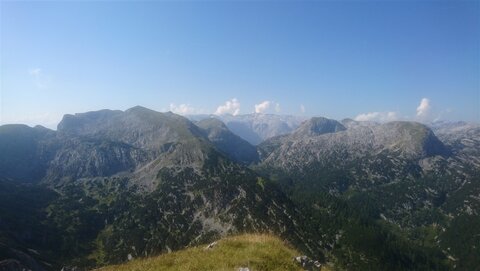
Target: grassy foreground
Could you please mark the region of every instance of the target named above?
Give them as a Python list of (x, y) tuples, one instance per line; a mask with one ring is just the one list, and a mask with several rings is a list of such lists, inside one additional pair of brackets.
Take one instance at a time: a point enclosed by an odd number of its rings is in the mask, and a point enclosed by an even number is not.
[(304, 270), (293, 262), (292, 258), (301, 254), (288, 246), (278, 238), (269, 235), (248, 234), (238, 236), (225, 238), (221, 240), (211, 249), (205, 249), (207, 245), (191, 248), (168, 254), (164, 254), (156, 257), (140, 259), (135, 259), (127, 263), (120, 265), (109, 266), (99, 269), (102, 271), (150, 271), (182, 271), (186, 270), (237, 271), (239, 267), (249, 267), (251, 271), (272, 271), (276, 270), (280, 271), (291, 270), (297, 271)]

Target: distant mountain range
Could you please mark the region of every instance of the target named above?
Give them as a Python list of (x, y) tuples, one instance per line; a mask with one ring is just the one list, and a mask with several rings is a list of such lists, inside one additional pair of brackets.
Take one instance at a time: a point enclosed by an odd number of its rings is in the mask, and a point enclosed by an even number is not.
[(214, 118), (222, 121), (228, 128), (230, 130), (253, 145), (257, 145), (263, 141), (269, 138), (280, 135), (288, 134), (295, 130), (302, 122), (308, 119), (307, 117), (286, 115), (264, 114), (255, 114), (238, 115), (234, 116), (229, 114), (223, 115), (192, 115), (187, 117), (193, 121), (197, 121), (201, 120)]
[(188, 119), (172, 113), (162, 113), (138, 106), (125, 111), (105, 110), (63, 116), (56, 132), (40, 126), (32, 127), (12, 124), (0, 126), (0, 266), (17, 263), (32, 270), (58, 270), (73, 267), (91, 268), (171, 251), (212, 241), (226, 235), (249, 232), (275, 234), (309, 256), (340, 270), (476, 270), (480, 263), (480, 125), (464, 123), (435, 123), (428, 126), (414, 122), (373, 123), (350, 120), (338, 121), (320, 117), (310, 118), (256, 114), (237, 116), (192, 116)]

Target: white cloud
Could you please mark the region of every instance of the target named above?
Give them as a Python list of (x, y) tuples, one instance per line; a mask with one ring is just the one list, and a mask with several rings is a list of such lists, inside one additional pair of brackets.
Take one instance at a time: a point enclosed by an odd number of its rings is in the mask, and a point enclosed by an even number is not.
[(259, 104), (256, 104), (255, 107), (255, 113), (263, 113), (269, 108), (272, 103), (273, 102), (268, 101), (264, 101)]
[(235, 98), (232, 99), (227, 101), (226, 101), (224, 105), (219, 105), (214, 114), (218, 115), (227, 114), (238, 115), (240, 111), (240, 105), (239, 101)]
[(278, 103), (276, 103), (275, 107), (275, 111), (278, 113), (281, 111), (280, 104)]
[(300, 106), (300, 111), (302, 114), (306, 112), (305, 106), (302, 104)]
[(419, 106), (418, 106), (416, 110), (417, 112), (417, 117), (425, 117), (427, 116), (429, 112), (431, 107), (430, 104), (430, 100), (426, 98), (422, 98), (422, 99)]
[(384, 122), (393, 121), (398, 119), (398, 114), (395, 112), (368, 112), (370, 113), (365, 113), (357, 115), (355, 118), (356, 121), (369, 121)]
[(273, 112), (279, 113), (281, 110), (280, 104), (274, 101), (269, 101), (267, 100), (255, 105), (254, 106), (255, 110), (253, 111), (258, 114), (269, 113), (275, 113)]
[(46, 76), (42, 70), (43, 69), (37, 68), (33, 68), (35, 69), (30, 69), (28, 72), (31, 77), (32, 77), (33, 81), (33, 82), (37, 88), (44, 89), (48, 88), (49, 85), (51, 80), (49, 76)]
[(182, 115), (187, 115), (196, 113), (196, 112), (195, 108), (187, 104), (181, 104), (177, 106), (176, 104), (172, 103), (169, 106), (169, 110), (174, 113)]

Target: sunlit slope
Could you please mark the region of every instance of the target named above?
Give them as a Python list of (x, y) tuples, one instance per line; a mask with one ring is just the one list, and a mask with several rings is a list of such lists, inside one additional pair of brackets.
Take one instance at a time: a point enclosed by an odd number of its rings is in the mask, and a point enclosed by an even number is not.
[[(268, 235), (261, 235), (247, 234), (245, 235), (225, 238), (217, 242), (213, 248), (207, 249), (205, 245), (191, 248), (168, 254), (164, 254), (156, 257), (135, 259), (125, 264), (105, 267), (99, 270), (104, 271), (132, 271), (136, 270), (149, 271), (149, 270), (162, 271), (203, 270), (209, 270), (213, 271), (218, 270), (237, 270), (241, 267), (247, 267), (251, 270), (257, 271), (290, 270), (303, 270), (299, 265), (292, 260), (295, 256), (301, 255), (299, 252), (289, 247), (282, 241), (276, 237)], [(324, 268), (321, 270), (330, 270)]]

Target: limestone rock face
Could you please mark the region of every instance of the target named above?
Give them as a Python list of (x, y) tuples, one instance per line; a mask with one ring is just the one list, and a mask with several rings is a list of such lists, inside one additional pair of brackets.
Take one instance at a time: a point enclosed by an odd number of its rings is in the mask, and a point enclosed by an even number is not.
[(323, 118), (315, 118), (306, 122), (291, 134), (270, 139), (259, 145), (260, 152), (264, 165), (271, 166), (287, 170), (307, 169), (313, 164), (319, 164), (326, 167), (341, 168), (350, 163), (355, 162), (362, 163), (371, 168), (373, 164), (367, 162), (376, 157), (385, 156), (390, 157), (394, 160), (417, 161), (423, 158), (439, 155), (448, 155), (449, 151), (427, 126), (413, 122), (393, 122), (382, 124), (371, 124), (367, 125), (357, 124), (350, 120), (347, 127), (336, 121)]

